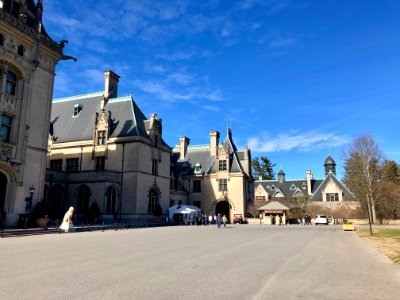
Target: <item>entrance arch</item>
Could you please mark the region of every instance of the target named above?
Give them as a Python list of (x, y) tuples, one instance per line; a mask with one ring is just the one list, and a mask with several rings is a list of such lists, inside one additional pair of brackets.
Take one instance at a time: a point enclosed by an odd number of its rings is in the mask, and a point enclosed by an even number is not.
[(8, 183), (7, 177), (4, 173), (0, 172), (0, 211), (4, 211), (5, 201), (7, 187), (7, 183)]
[(87, 216), (89, 205), (89, 199), (91, 195), (91, 191), (87, 185), (80, 185), (77, 190), (76, 195), (77, 201), (76, 214), (78, 215)]
[(53, 219), (62, 219), (66, 211), (66, 209), (64, 201), (64, 187), (58, 184), (51, 187), (49, 195), (49, 217)]
[(231, 223), (230, 216), (230, 206), (229, 202), (224, 200), (225, 201), (219, 201), (216, 205), (215, 213), (216, 215), (220, 214), (221, 216), (221, 218), (224, 214), (227, 218), (229, 223)]

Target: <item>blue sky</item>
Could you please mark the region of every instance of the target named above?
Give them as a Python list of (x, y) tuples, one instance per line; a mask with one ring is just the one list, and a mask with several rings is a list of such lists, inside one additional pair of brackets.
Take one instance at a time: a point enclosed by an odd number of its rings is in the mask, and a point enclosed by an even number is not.
[(338, 177), (343, 177), (342, 151), (356, 135), (367, 133), (373, 135), (389, 159), (400, 161), (399, 116), (400, 110), (400, 1), (355, 0), (351, 1), (254, 0), (232, 1), (215, 0), (191, 1), (97, 0), (75, 1), (55, 0), (45, 2), (43, 18), (46, 30), (54, 40), (68, 39), (64, 54), (76, 56), (79, 62), (63, 61), (58, 64), (54, 92), (56, 98), (104, 90), (104, 70), (110, 69), (120, 75), (119, 96), (125, 96), (132, 92), (134, 99), (147, 116), (156, 111), (163, 120), (164, 138), (171, 147), (179, 142), (179, 136), (188, 136), (193, 144), (209, 144), (209, 130), (220, 130), (222, 139), (226, 136), (227, 116), (230, 120), (234, 139), (238, 147), (250, 146), (253, 157), (265, 155), (276, 164), (276, 174), (281, 167), (290, 179), (304, 178), (307, 169), (311, 169), (315, 177), (321, 178), (324, 172), (323, 163), (329, 153), (336, 160)]

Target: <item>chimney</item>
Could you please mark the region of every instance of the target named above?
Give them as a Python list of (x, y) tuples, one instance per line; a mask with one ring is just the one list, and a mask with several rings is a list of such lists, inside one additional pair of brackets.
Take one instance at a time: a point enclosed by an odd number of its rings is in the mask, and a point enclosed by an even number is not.
[(307, 170), (306, 173), (307, 185), (307, 189), (308, 195), (311, 195), (311, 181), (313, 178), (313, 174), (312, 176), (311, 170)]
[(262, 175), (259, 175), (258, 177), (258, 181), (261, 181), (259, 182), (263, 181), (263, 179)]
[(105, 80), (104, 99), (102, 102), (101, 108), (102, 108), (107, 104), (108, 100), (112, 98), (116, 98), (118, 94), (118, 84), (120, 76), (110, 70), (106, 70), (105, 72), (104, 70)]
[(180, 137), (180, 160), (183, 160), (185, 157), (187, 152), (187, 148), (190, 142), (190, 139), (184, 136), (182, 137)]
[(217, 156), (218, 148), (220, 133), (217, 131), (211, 131), (210, 134), (210, 155), (213, 156)]
[(242, 165), (243, 164), (244, 169), (247, 174), (250, 174), (251, 166), (251, 157), (250, 150), (248, 146), (249, 145), (245, 145), (243, 153), (244, 153), (243, 161)]

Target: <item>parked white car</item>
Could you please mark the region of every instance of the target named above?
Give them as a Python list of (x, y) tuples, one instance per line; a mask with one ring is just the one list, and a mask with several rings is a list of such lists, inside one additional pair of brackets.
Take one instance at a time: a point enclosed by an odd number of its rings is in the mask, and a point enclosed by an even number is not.
[(328, 218), (324, 215), (317, 215), (315, 219), (315, 225), (324, 224), (324, 225), (328, 225)]

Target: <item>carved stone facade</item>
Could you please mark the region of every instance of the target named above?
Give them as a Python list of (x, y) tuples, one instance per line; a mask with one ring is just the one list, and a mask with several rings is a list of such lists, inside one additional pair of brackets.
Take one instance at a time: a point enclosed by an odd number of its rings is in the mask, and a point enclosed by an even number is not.
[(238, 150), (233, 141), (231, 129), (228, 129), (226, 138), (224, 142), (220, 143), (219, 139), (220, 133), (216, 131), (210, 132), (210, 144), (189, 146), (190, 140), (186, 137), (181, 137), (180, 142), (173, 150), (171, 173), (171, 181), (170, 206), (177, 204), (187, 204), (194, 205), (200, 208), (204, 214), (213, 216), (219, 213), (225, 215), (231, 223), (234, 217), (245, 217), (247, 210), (247, 204), (251, 201), (253, 196), (251, 166), (251, 154), (250, 150), (247, 146), (242, 150)]
[(162, 138), (162, 120), (154, 113), (147, 119), (131, 96), (117, 97), (119, 76), (111, 71), (105, 71), (105, 89), (101, 92), (76, 96), (54, 100), (50, 133), (52, 137), (49, 144), (48, 167), (46, 180), (47, 198), (50, 208), (49, 217), (54, 220), (61, 217), (69, 206), (75, 206), (76, 220), (83, 222), (91, 221), (89, 211), (97, 206), (102, 220), (111, 222), (117, 218), (127, 222), (139, 215), (153, 216), (155, 212), (166, 213), (169, 206), (169, 174), (171, 150)]
[(43, 196), (47, 151), (48, 134), (55, 69), (56, 65), (63, 55), (61, 45), (53, 41), (44, 30), (41, 18), (43, 8), (42, 1), (37, 1), (37, 5), (31, 0), (14, 0), (13, 8), (8, 7), (8, 2), (0, 0), (0, 117), (2, 129), (0, 135), (0, 207), (7, 215), (6, 224), (11, 226), (17, 224), (20, 214), (26, 213), (26, 198), (30, 197), (30, 188), (34, 187), (35, 191), (31, 199), (33, 207)]

